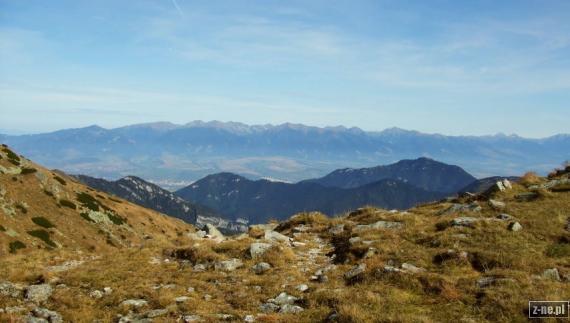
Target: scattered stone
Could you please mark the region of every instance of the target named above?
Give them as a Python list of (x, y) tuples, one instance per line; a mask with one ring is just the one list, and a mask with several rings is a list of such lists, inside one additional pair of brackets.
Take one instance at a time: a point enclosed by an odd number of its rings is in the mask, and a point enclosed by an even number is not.
[(168, 310), (166, 309), (153, 309), (155, 310), (151, 310), (145, 313), (144, 316), (147, 318), (154, 318), (166, 315), (167, 313), (168, 315)]
[(187, 290), (188, 293), (194, 293), (195, 292), (195, 288), (193, 287), (188, 287)]
[(193, 271), (196, 272), (203, 272), (207, 270), (207, 266), (204, 264), (197, 264), (193, 266)]
[(483, 277), (477, 280), (477, 286), (480, 288), (485, 288), (494, 285), (504, 282), (514, 282), (514, 280), (509, 278), (502, 278), (493, 276), (489, 276), (487, 277)]
[(371, 258), (372, 257), (377, 254), (378, 250), (376, 248), (370, 247), (366, 252), (363, 257), (365, 259)]
[(202, 320), (201, 316), (197, 315), (186, 315), (182, 317), (183, 322), (188, 323), (193, 322), (197, 322), (202, 321)]
[(5, 282), (0, 283), (0, 295), (7, 296), (14, 298), (22, 297), (21, 296), (24, 288), (22, 285), (18, 284), (14, 284), (10, 282), (7, 281)]
[(113, 290), (113, 289), (109, 287), (105, 287), (103, 290), (103, 292), (107, 295), (108, 295), (112, 294)]
[(493, 209), (498, 210), (502, 210), (506, 208), (506, 203), (499, 201), (491, 199), (489, 200), (489, 204)]
[(251, 258), (254, 259), (261, 257), (266, 252), (274, 246), (268, 243), (252, 243), (250, 246), (249, 251)]
[(293, 232), (301, 232), (299, 233), (307, 232), (311, 227), (304, 224), (303, 224), (293, 227)]
[(259, 307), (259, 310), (264, 313), (273, 313), (279, 311), (280, 307), (277, 305), (273, 303), (268, 302), (263, 304), (262, 303)]
[(297, 301), (300, 300), (296, 297), (291, 295), (289, 295), (285, 292), (283, 292), (273, 299), (267, 301), (281, 306), (287, 304), (293, 304)]
[(99, 290), (95, 290), (91, 292), (90, 293), (89, 295), (91, 298), (100, 299), (104, 296), (104, 293), (101, 291)]
[(217, 271), (224, 271), (229, 272), (234, 271), (239, 268), (243, 267), (243, 263), (240, 259), (236, 258), (231, 258), (233, 259), (222, 261), (216, 262), (214, 265), (214, 269)]
[(271, 269), (271, 265), (265, 262), (260, 262), (262, 263), (258, 263), (253, 266), (252, 269), (257, 275), (262, 274), (267, 271)]
[(460, 217), (456, 218), (451, 221), (451, 225), (454, 226), (473, 227), (475, 223), (481, 220), (482, 219), (471, 217)]
[(551, 268), (553, 269), (548, 269), (543, 272), (542, 277), (548, 279), (557, 281), (561, 281), (561, 279), (558, 271), (557, 268)]
[(35, 308), (30, 314), (27, 318), (27, 322), (40, 322), (59, 323), (63, 323), (63, 319), (62, 317), (59, 313), (43, 308)]
[(358, 237), (353, 237), (349, 239), (349, 243), (352, 245), (353, 244), (355, 244), (361, 241), (362, 240), (361, 238), (357, 236)]
[(48, 267), (46, 271), (53, 272), (57, 272), (55, 273), (67, 271), (75, 268), (83, 264), (86, 261), (80, 260), (69, 260), (71, 261), (67, 261), (60, 265), (52, 266)]
[(203, 230), (207, 233), (206, 237), (208, 237), (215, 241), (220, 242), (226, 239), (226, 237), (213, 225), (208, 223), (204, 226)]
[(20, 314), (26, 312), (27, 310), (25, 307), (21, 306), (13, 306), (11, 307), (6, 307), (4, 310), (6, 314)]
[(504, 221), (508, 221), (513, 219), (514, 218), (510, 215), (505, 213), (498, 214), (496, 218)]
[(510, 224), (508, 228), (510, 229), (508, 230), (515, 232), (519, 231), (523, 229), (522, 225), (518, 222), (514, 222)]
[(268, 231), (265, 231), (264, 239), (269, 241), (284, 242), (290, 242), (292, 239), (289, 237), (278, 232), (274, 231), (266, 230)]
[(121, 303), (122, 306), (132, 307), (136, 307), (136, 308), (145, 306), (149, 303), (146, 300), (142, 299), (128, 299), (130, 300), (126, 300)]
[(309, 290), (309, 286), (305, 284), (301, 284), (297, 286), (296, 285), (296, 290), (298, 290), (300, 292), (305, 292)]
[(337, 224), (329, 229), (328, 232), (333, 235), (338, 235), (343, 233), (345, 228), (345, 225), (343, 224)]
[(255, 322), (256, 320), (254, 316), (252, 315), (246, 315), (244, 318), (244, 322)]
[(525, 202), (532, 201), (538, 198), (539, 197), (538, 193), (534, 192), (529, 192), (525, 193), (517, 194), (514, 198), (520, 202)]
[(53, 289), (51, 285), (47, 284), (42, 284), (40, 285), (32, 285), (27, 287), (25, 296), (26, 300), (35, 303), (41, 303), (47, 301), (51, 295), (53, 291)]
[(205, 301), (209, 301), (212, 300), (212, 296), (208, 294), (205, 294), (203, 297), (203, 298)]
[(302, 247), (306, 246), (306, 243), (295, 241), (293, 241), (292, 244), (293, 247)]
[(301, 307), (297, 305), (294, 305), (286, 304), (280, 307), (279, 313), (284, 314), (297, 314), (305, 310)]
[(394, 273), (401, 272), (401, 269), (395, 267), (390, 265), (387, 265), (383, 267), (383, 271), (386, 273)]
[(362, 263), (354, 267), (344, 274), (345, 279), (349, 280), (349, 281), (361, 278), (364, 273), (366, 269), (366, 264)]
[(175, 302), (178, 303), (184, 303), (190, 300), (190, 297), (186, 296), (182, 296), (175, 298)]
[(375, 229), (399, 229), (403, 227), (403, 223), (399, 222), (391, 221), (382, 221), (382, 220), (376, 222), (372, 224), (364, 225), (357, 225), (354, 230), (357, 231), (361, 231)]
[(426, 271), (426, 269), (420, 267), (416, 267), (415, 265), (407, 263), (403, 263), (401, 266), (401, 267), (404, 271), (409, 272), (416, 274), (421, 273)]

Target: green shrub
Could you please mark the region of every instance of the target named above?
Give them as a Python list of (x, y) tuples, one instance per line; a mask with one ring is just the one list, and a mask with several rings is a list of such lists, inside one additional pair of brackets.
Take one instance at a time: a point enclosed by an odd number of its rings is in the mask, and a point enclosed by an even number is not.
[(20, 157), (12, 151), (9, 149), (5, 147), (3, 150), (7, 155), (8, 161), (17, 166), (21, 165), (20, 164)]
[(43, 192), (47, 195), (51, 197), (54, 197), (54, 194), (53, 193), (49, 191), (44, 189)]
[(75, 209), (77, 208), (75, 204), (74, 203), (70, 201), (65, 199), (61, 199), (59, 202), (60, 205), (66, 207), (73, 209)]
[(66, 185), (66, 181), (62, 178), (56, 175), (54, 175), (54, 179), (60, 183), (62, 185)]
[(111, 197), (109, 197), (110, 200), (117, 203), (122, 203), (122, 201)]
[(80, 216), (86, 220), (90, 222), (96, 223), (95, 222), (88, 214), (89, 213), (83, 212), (79, 214), (81, 215)]
[(9, 250), (12, 254), (17, 252), (17, 250), (26, 248), (26, 246), (23, 242), (19, 241), (14, 241), (9, 243)]
[(125, 223), (125, 219), (111, 212), (110, 211), (107, 215), (110, 221), (111, 221), (116, 225), (121, 225)]
[(28, 234), (41, 240), (49, 246), (53, 248), (57, 247), (57, 245), (51, 240), (49, 231), (43, 230), (33, 230), (31, 231), (27, 231)]
[(1, 232), (5, 232), (6, 230), (6, 228), (4, 226), (0, 225), (0, 230)]
[(85, 207), (93, 211), (99, 211), (99, 203), (95, 198), (88, 194), (83, 192), (81, 193), (77, 193), (76, 196), (78, 201)]
[(56, 226), (52, 223), (47, 219), (43, 217), (33, 217), (32, 220), (36, 225), (46, 228), (53, 228)]
[(37, 172), (37, 169), (33, 168), (22, 168), (21, 170), (21, 174), (23, 175), (30, 174)]

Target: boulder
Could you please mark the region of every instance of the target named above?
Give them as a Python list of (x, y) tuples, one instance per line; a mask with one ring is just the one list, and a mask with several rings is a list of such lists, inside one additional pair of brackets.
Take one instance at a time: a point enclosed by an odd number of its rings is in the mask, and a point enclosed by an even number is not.
[(239, 259), (235, 258), (233, 258), (229, 260), (219, 261), (214, 264), (214, 269), (217, 271), (224, 271), (229, 272), (234, 271), (239, 268), (243, 266), (243, 262)]
[(265, 262), (261, 262), (256, 264), (252, 267), (252, 269), (254, 272), (254, 273), (259, 275), (262, 274), (271, 269), (271, 265)]
[(35, 309), (31, 311), (30, 315), (28, 315), (26, 322), (40, 322), (59, 323), (63, 323), (63, 319), (61, 315), (59, 313), (43, 308), (35, 308)]
[(505, 213), (502, 213), (496, 216), (496, 218), (500, 220), (507, 221), (511, 220), (514, 218), (510, 215)]
[(300, 292), (305, 292), (309, 290), (309, 286), (305, 284), (301, 284), (297, 286), (296, 285), (296, 290)]
[(259, 306), (259, 310), (263, 313), (273, 313), (279, 311), (280, 307), (277, 305), (273, 303), (269, 302), (262, 304)]
[(21, 284), (15, 284), (7, 281), (5, 282), (0, 283), (0, 295), (4, 296), (8, 296), (13, 298), (17, 298), (21, 296), (23, 292), (24, 288)]
[(459, 217), (457, 218), (456, 218), (451, 221), (451, 225), (454, 226), (472, 227), (474, 226), (476, 222), (480, 221), (482, 219), (471, 217)]
[(557, 268), (553, 268), (551, 269), (547, 269), (543, 272), (542, 277), (548, 279), (557, 281), (561, 281), (561, 279), (558, 271)]
[(261, 257), (270, 249), (274, 246), (268, 243), (252, 243), (250, 246), (249, 251), (251, 258), (254, 259)]
[(104, 296), (104, 293), (102, 291), (98, 290), (93, 290), (95, 291), (91, 291), (89, 295), (91, 298), (100, 299)]
[(404, 271), (416, 274), (421, 273), (426, 271), (426, 269), (420, 267), (416, 267), (415, 265), (407, 263), (403, 263), (401, 266), (401, 267)]
[(366, 270), (366, 264), (362, 263), (352, 268), (347, 272), (344, 274), (344, 278), (347, 280), (354, 280), (362, 277), (364, 273)]
[(149, 303), (146, 300), (142, 299), (128, 299), (130, 300), (126, 300), (121, 303), (122, 306), (130, 307), (134, 307), (136, 308), (145, 306)]
[(489, 202), (489, 204), (493, 209), (498, 210), (502, 210), (506, 208), (506, 204), (503, 202), (492, 199), (490, 199)]
[(391, 221), (384, 221), (380, 220), (372, 224), (364, 225), (357, 225), (354, 230), (357, 231), (361, 231), (375, 229), (399, 229), (403, 227), (403, 223), (399, 222)]
[(343, 233), (345, 228), (345, 225), (343, 224), (338, 224), (333, 226), (327, 231), (331, 234), (334, 235), (338, 235)]
[(515, 232), (519, 231), (523, 229), (522, 225), (518, 222), (514, 222), (510, 224), (508, 228), (509, 230)]
[(205, 223), (203, 230), (208, 234), (205, 236), (208, 236), (212, 239), (216, 241), (220, 242), (226, 239), (226, 238), (214, 225), (207, 223), (206, 225)]
[(270, 302), (280, 306), (287, 305), (291, 305), (298, 301), (300, 299), (294, 296), (290, 295), (289, 295), (285, 292), (283, 292), (273, 299), (268, 300), (268, 302)]
[(179, 296), (181, 297), (177, 297), (174, 299), (176, 303), (184, 303), (189, 301), (190, 299), (190, 297), (186, 296)]
[(47, 284), (41, 284), (39, 285), (32, 285), (27, 287), (25, 295), (26, 300), (35, 303), (41, 303), (47, 301), (51, 295), (53, 291), (53, 289), (51, 285)]
[(289, 242), (293, 240), (289, 237), (278, 232), (274, 231), (267, 230), (264, 235), (264, 239), (269, 241), (284, 242)]
[(305, 310), (301, 307), (297, 305), (294, 305), (286, 304), (280, 307), (279, 313), (284, 314), (297, 314)]

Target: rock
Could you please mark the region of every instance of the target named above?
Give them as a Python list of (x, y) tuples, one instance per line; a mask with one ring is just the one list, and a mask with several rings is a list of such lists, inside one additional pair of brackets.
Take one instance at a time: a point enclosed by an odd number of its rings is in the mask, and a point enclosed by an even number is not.
[(376, 248), (372, 247), (370, 247), (366, 252), (363, 257), (365, 259), (371, 258), (372, 257), (377, 254), (378, 250)]
[(354, 280), (362, 277), (366, 269), (366, 264), (362, 263), (352, 268), (347, 272), (344, 275), (345, 279), (350, 280)]
[(128, 299), (130, 300), (126, 300), (121, 303), (122, 306), (132, 307), (136, 307), (136, 308), (145, 306), (149, 303), (146, 300), (142, 299)]
[(502, 184), (503, 182), (503, 186), (507, 189), (511, 189), (513, 188), (511, 182), (507, 179), (503, 179)]
[(312, 228), (308, 225), (302, 224), (294, 227), (292, 228), (293, 232), (296, 232), (301, 233), (306, 232)]
[(345, 228), (345, 225), (343, 224), (337, 224), (329, 229), (328, 232), (333, 235), (338, 235), (343, 233)]
[(558, 271), (557, 268), (551, 268), (553, 269), (548, 269), (543, 272), (542, 277), (548, 279), (557, 281), (561, 281), (561, 279)]
[(296, 286), (296, 290), (298, 290), (300, 292), (305, 292), (309, 290), (309, 286), (305, 284), (301, 284)]
[(454, 226), (472, 227), (474, 226), (476, 222), (480, 221), (482, 219), (471, 217), (459, 217), (457, 218), (456, 218), (451, 221), (451, 225)]
[(193, 266), (193, 271), (196, 272), (203, 272), (207, 270), (207, 266), (204, 264), (197, 264)]
[(509, 230), (515, 232), (519, 231), (523, 229), (522, 225), (518, 222), (514, 222), (510, 224), (508, 228)]
[(483, 277), (477, 280), (477, 286), (480, 288), (484, 288), (504, 282), (514, 282), (514, 280), (509, 278), (502, 278), (493, 276), (489, 276), (487, 277)]
[(505, 213), (498, 214), (496, 218), (504, 221), (512, 220), (514, 218), (510, 215)]
[(306, 243), (295, 241), (293, 241), (292, 244), (293, 247), (302, 247), (306, 246)]
[(186, 315), (182, 317), (182, 321), (186, 323), (195, 322), (197, 322), (202, 321), (202, 320), (201, 316), (197, 315)]
[(224, 271), (229, 272), (234, 271), (239, 268), (243, 266), (243, 262), (239, 259), (235, 258), (231, 258), (233, 259), (222, 261), (216, 262), (214, 265), (214, 269), (217, 271)]
[(349, 243), (352, 245), (353, 244), (355, 244), (361, 241), (362, 239), (359, 237), (353, 237), (349, 239)]
[(187, 290), (188, 293), (194, 293), (195, 292), (195, 288), (193, 287), (188, 287)]
[(266, 240), (280, 242), (290, 242), (292, 239), (289, 237), (278, 232), (274, 231), (266, 230), (268, 231), (265, 231), (264, 239)]
[(186, 296), (182, 296), (175, 298), (175, 302), (178, 303), (184, 303), (190, 300), (190, 297)]
[(280, 308), (279, 306), (273, 303), (268, 302), (259, 306), (259, 310), (264, 313), (272, 313), (277, 312)]
[(251, 258), (254, 259), (258, 258), (264, 255), (267, 251), (273, 247), (274, 246), (268, 243), (252, 243), (250, 246), (249, 251)]
[(296, 296), (289, 295), (285, 292), (283, 292), (273, 299), (267, 301), (270, 302), (280, 306), (287, 305), (291, 305), (298, 301), (299, 300)]
[(286, 304), (280, 307), (279, 313), (284, 314), (297, 314), (303, 311), (304, 309), (301, 307), (297, 305), (294, 305)]
[(409, 272), (416, 274), (421, 273), (426, 271), (426, 269), (418, 267), (415, 266), (415, 265), (407, 263), (403, 263), (401, 266), (401, 267), (404, 271)]
[(244, 322), (255, 322), (256, 320), (254, 316), (252, 315), (246, 315), (244, 318)]
[(63, 319), (61, 315), (59, 313), (43, 308), (35, 308), (30, 314), (28, 317), (27, 322), (41, 322), (43, 321), (38, 321), (33, 319), (36, 318), (44, 320), (44, 322), (55, 323), (63, 323)]
[(216, 241), (220, 242), (226, 239), (225, 237), (214, 225), (207, 223), (204, 227), (203, 229), (207, 234), (210, 238)]
[(262, 274), (267, 271), (271, 269), (271, 265), (265, 262), (260, 262), (262, 263), (258, 263), (253, 266), (252, 269), (257, 275)]
[(206, 301), (210, 301), (212, 298), (212, 296), (208, 294), (205, 294), (203, 297), (204, 300)]
[(47, 284), (43, 284), (39, 285), (32, 285), (27, 287), (25, 295), (26, 300), (32, 302), (37, 303), (41, 303), (47, 301), (51, 295), (53, 291), (53, 289), (51, 285)]
[(528, 193), (523, 193), (515, 195), (515, 199), (520, 202), (525, 202), (532, 201), (538, 198), (539, 197), (538, 193), (534, 192), (526, 192)]
[(394, 273), (401, 272), (401, 269), (395, 267), (390, 265), (387, 265), (383, 267), (383, 271), (386, 273)]
[(108, 295), (112, 294), (113, 290), (113, 289), (109, 287), (105, 287), (103, 290), (104, 294)]
[(6, 307), (4, 310), (6, 314), (20, 314), (26, 312), (27, 310), (25, 307), (21, 306), (13, 306), (11, 307)]
[(166, 309), (153, 309), (155, 310), (151, 310), (145, 313), (144, 316), (147, 318), (154, 318), (166, 315), (167, 313), (168, 315), (168, 310)]
[(357, 231), (361, 231), (375, 229), (399, 229), (403, 227), (403, 223), (399, 222), (391, 221), (382, 221), (382, 220), (376, 222), (372, 224), (364, 225), (357, 225), (354, 230)]
[(497, 210), (501, 210), (505, 209), (506, 205), (504, 202), (499, 201), (491, 199), (489, 200), (489, 204), (493, 209)]
[(22, 285), (18, 284), (14, 284), (10, 282), (7, 281), (5, 282), (0, 283), (0, 295), (7, 296), (14, 298), (22, 297), (21, 296), (24, 288)]
[(93, 290), (95, 291), (90, 292), (89, 296), (92, 298), (99, 299), (101, 299), (103, 296), (104, 295), (103, 292), (98, 290)]

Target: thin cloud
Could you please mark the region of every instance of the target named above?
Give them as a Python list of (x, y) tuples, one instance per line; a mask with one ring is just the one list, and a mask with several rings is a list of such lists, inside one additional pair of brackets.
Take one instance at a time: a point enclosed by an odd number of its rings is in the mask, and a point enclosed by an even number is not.
[(184, 16), (184, 14), (177, 2), (177, 0), (172, 0), (172, 2), (174, 6), (178, 12), (183, 18)]

